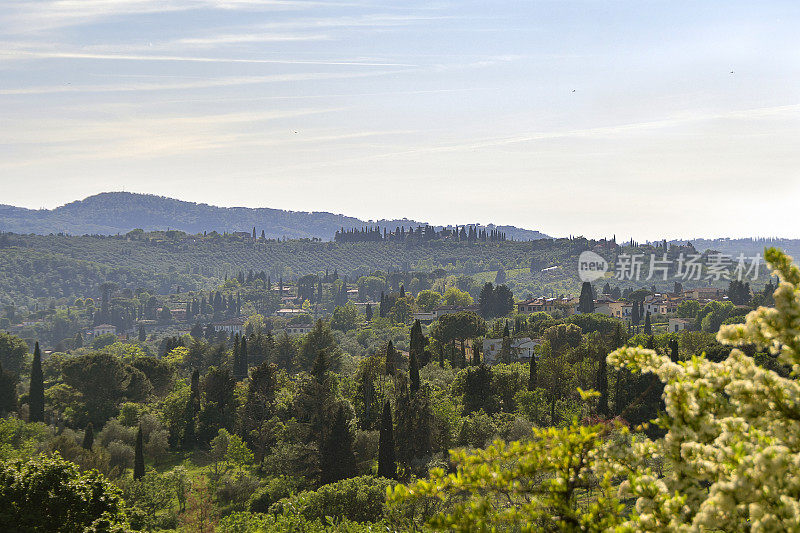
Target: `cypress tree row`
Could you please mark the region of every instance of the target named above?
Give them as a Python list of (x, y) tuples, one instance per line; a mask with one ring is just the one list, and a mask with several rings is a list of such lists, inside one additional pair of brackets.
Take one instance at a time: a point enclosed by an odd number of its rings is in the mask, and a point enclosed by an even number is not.
[(139, 480), (144, 476), (145, 472), (143, 449), (143, 437), (141, 424), (139, 426), (136, 437), (133, 477), (134, 480)]
[(43, 374), (41, 364), (41, 354), (38, 340), (35, 344), (34, 355), (32, 366), (30, 379), (29, 400), (29, 422), (44, 422), (44, 405), (45, 401), (44, 394)]
[(377, 476), (391, 479), (396, 479), (397, 475), (393, 431), (393, 426), (390, 402), (385, 400), (379, 436), (378, 461), (378, 467)]
[(82, 443), (82, 447), (87, 450), (91, 450), (93, 446), (94, 439), (93, 430), (93, 425), (90, 421), (85, 429), (84, 438)]

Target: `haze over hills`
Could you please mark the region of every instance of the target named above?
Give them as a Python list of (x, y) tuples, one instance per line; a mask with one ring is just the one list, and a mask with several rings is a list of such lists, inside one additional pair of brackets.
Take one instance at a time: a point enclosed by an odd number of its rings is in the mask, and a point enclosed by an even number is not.
[[(35, 210), (0, 204), (0, 232), (47, 234), (51, 233), (84, 234), (119, 234), (138, 228), (148, 231), (174, 229), (189, 233), (249, 231), (255, 226), (260, 234), (263, 229), (267, 238), (318, 238), (324, 240), (332, 240), (335, 232), (342, 227), (351, 228), (377, 224), (393, 229), (397, 226), (415, 227), (426, 223), (405, 219), (369, 221), (334, 213), (290, 211), (271, 208), (220, 207), (153, 195), (124, 192), (108, 192), (99, 194), (52, 209)], [(514, 240), (531, 240), (549, 237), (537, 231), (508, 226), (487, 225), (488, 229), (498, 229)]]

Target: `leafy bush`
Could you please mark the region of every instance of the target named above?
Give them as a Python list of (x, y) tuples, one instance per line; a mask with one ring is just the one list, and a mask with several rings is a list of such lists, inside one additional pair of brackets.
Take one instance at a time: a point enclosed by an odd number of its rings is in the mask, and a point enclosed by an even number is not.
[(81, 473), (75, 465), (55, 454), (51, 456), (41, 456), (25, 461), (0, 463), (0, 531), (56, 531), (68, 533), (83, 533), (93, 526), (98, 530), (111, 531), (112, 527), (124, 524), (126, 519), (124, 504), (119, 489), (95, 471)]
[(314, 491), (303, 492), (294, 496), (281, 500), (270, 507), (269, 512), (273, 514), (281, 514), (285, 512), (295, 512), (309, 520), (337, 520), (345, 519), (357, 522), (373, 522), (381, 520), (385, 511), (386, 489), (395, 485), (393, 481), (382, 478), (377, 478), (370, 476), (360, 476), (325, 485)]

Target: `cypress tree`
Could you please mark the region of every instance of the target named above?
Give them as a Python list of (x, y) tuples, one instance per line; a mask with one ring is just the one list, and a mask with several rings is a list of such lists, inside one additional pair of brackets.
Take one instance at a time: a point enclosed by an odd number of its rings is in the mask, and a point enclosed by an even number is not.
[(472, 360), (471, 365), (476, 366), (480, 364), (480, 347), (478, 343), (473, 339), (472, 346)]
[(390, 340), (387, 345), (385, 360), (386, 374), (394, 376), (396, 373), (396, 356), (392, 341)]
[(189, 451), (195, 447), (197, 440), (195, 426), (195, 419), (199, 406), (199, 371), (195, 369), (192, 374), (190, 394), (187, 403), (185, 411), (185, 425), (183, 437), (183, 447)]
[(139, 480), (145, 475), (145, 469), (143, 449), (143, 439), (142, 428), (140, 424), (137, 433), (136, 438), (133, 477), (134, 480)]
[(84, 438), (82, 443), (82, 447), (87, 450), (91, 450), (93, 445), (94, 440), (93, 429), (93, 425), (90, 421), (85, 429)]
[(412, 394), (419, 390), (420, 386), (419, 367), (416, 355), (413, 351), (410, 355), (409, 368), (410, 390)]
[(645, 318), (644, 333), (647, 335), (652, 335), (651, 316), (650, 312), (647, 312)]
[(536, 357), (534, 353), (531, 358), (529, 364), (529, 376), (527, 390), (532, 391), (536, 388), (537, 376), (537, 366)]
[(384, 405), (383, 414), (380, 427), (378, 457), (378, 467), (377, 476), (384, 477), (390, 479), (396, 479), (397, 477), (393, 431), (393, 427), (390, 402), (387, 399)]
[(44, 405), (45, 401), (44, 394), (43, 374), (41, 364), (41, 355), (38, 340), (35, 345), (33, 361), (30, 378), (29, 401), (29, 422), (44, 422)]
[(140, 325), (138, 332), (138, 339), (141, 343), (146, 341), (146, 333), (145, 329), (143, 325)]
[(239, 356), (239, 366), (237, 372), (240, 377), (247, 377), (248, 371), (248, 352), (246, 338), (245, 336), (242, 336), (241, 341), (241, 346)]
[(240, 365), (240, 341), (239, 334), (237, 333), (233, 336), (232, 343), (233, 352), (232, 355), (233, 359), (232, 363), (232, 367), (234, 375), (238, 374)]
[(323, 441), (320, 451), (320, 463), (321, 475), (320, 480), (322, 484), (327, 484), (352, 477), (356, 475), (356, 467), (355, 458), (352, 447), (352, 436), (347, 425), (343, 406), (340, 405), (327, 436)]
[(609, 414), (608, 398), (608, 378), (607, 371), (606, 350), (601, 346), (598, 352), (598, 356), (597, 389), (600, 394), (598, 405), (598, 411), (601, 415), (606, 416)]
[(443, 347), (440, 347), (439, 356), (439, 364), (440, 368), (444, 368), (444, 351)]
[(631, 313), (631, 321), (634, 326), (638, 326), (640, 319), (639, 307), (637, 303), (634, 301), (632, 306)]
[(678, 343), (676, 339), (672, 339), (669, 341), (670, 355), (670, 359), (674, 362), (679, 362), (679, 347)]
[(579, 313), (591, 313), (594, 308), (593, 294), (592, 287), (590, 282), (583, 282), (581, 292), (579, 299)]
[(504, 337), (508, 337), (510, 336), (510, 332), (508, 324), (508, 321), (506, 321), (504, 327), (502, 336)]
[(75, 337), (74, 341), (73, 342), (73, 348), (77, 349), (83, 347), (83, 338), (80, 332), (78, 332)]
[(365, 313), (366, 319), (368, 322), (372, 320), (373, 316), (373, 312), (372, 308), (370, 304), (367, 304), (365, 309)]

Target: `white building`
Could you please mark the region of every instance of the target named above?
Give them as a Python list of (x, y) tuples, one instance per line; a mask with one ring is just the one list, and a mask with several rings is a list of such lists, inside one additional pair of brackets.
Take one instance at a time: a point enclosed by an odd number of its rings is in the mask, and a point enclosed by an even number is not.
[(302, 324), (298, 325), (289, 325), (282, 329), (291, 337), (297, 336), (304, 335), (312, 331), (314, 327), (312, 324)]
[(246, 320), (243, 318), (234, 318), (221, 322), (213, 323), (213, 327), (216, 333), (217, 332), (223, 331), (229, 334), (239, 334), (241, 335), (244, 331), (244, 325)]
[(112, 334), (116, 335), (116, 326), (108, 324), (102, 324), (94, 327), (91, 331), (93, 336), (99, 336), (108, 334)]
[[(534, 348), (543, 342), (539, 339), (532, 339), (528, 337), (511, 338), (511, 359), (519, 361), (528, 360), (536, 356)], [(483, 342), (483, 354), (484, 362), (488, 365), (492, 365), (497, 362), (501, 352), (503, 339), (492, 339), (486, 338)]]

